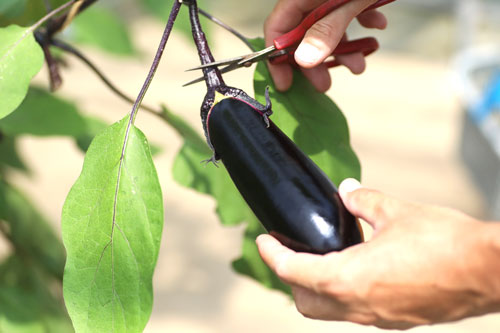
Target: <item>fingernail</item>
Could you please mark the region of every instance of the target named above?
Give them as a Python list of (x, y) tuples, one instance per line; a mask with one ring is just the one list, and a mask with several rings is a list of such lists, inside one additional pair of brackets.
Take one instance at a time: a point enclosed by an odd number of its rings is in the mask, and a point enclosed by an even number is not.
[(295, 53), (295, 57), (301, 61), (309, 64), (316, 63), (320, 58), (322, 54), (320, 50), (315, 46), (307, 43), (304, 43), (300, 44)]
[(359, 181), (353, 178), (349, 178), (342, 181), (342, 182), (339, 186), (339, 193), (341, 197), (344, 197), (349, 193), (361, 188), (362, 186)]

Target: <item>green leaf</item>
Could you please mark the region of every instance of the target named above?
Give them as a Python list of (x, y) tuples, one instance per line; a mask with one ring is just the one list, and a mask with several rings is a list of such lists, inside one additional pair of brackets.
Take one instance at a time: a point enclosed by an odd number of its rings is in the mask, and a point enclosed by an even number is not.
[[(154, 15), (158, 17), (161, 20), (166, 22), (169, 16), (174, 0), (142, 0), (143, 5)], [(181, 33), (190, 40), (192, 40), (192, 36), (188, 8), (187, 6), (183, 6), (180, 13), (177, 18), (174, 27), (175, 30)], [(210, 1), (204, 0), (198, 0), (198, 7), (208, 11), (210, 6)], [(211, 30), (209, 25), (203, 23), (203, 30), (208, 36)], [(202, 20), (205, 20), (204, 16), (199, 18)], [(206, 37), (210, 40), (210, 38)]]
[(0, 4), (0, 15), (4, 15), (10, 17), (21, 15), (23, 11), (25, 8), (27, 0), (3, 0)]
[(85, 124), (85, 128), (86, 128), (85, 132), (77, 136), (76, 139), (77, 146), (84, 152), (86, 152), (91, 143), (95, 136), (106, 129), (109, 125), (102, 120), (95, 117), (87, 116), (84, 118)]
[(43, 64), (44, 57), (42, 49), (35, 40), (32, 31), (28, 28), (12, 25), (5, 28), (0, 28), (0, 120), (16, 109), (25, 97), (31, 80), (40, 70)]
[[(34, 23), (44, 16), (47, 12), (44, 2), (47, 0), (1, 0), (0, 9), (0, 28), (11, 24), (15, 24), (23, 26), (27, 26)], [(69, 0), (48, 0), (52, 8), (57, 8)]]
[(55, 284), (53, 279), (38, 268), (33, 261), (27, 260), (20, 255), (16, 255), (10, 257), (0, 265), (0, 332), (19, 333), (73, 332), (70, 320), (66, 312), (62, 301), (58, 296), (59, 290), (53, 287), (58, 286), (60, 289), (60, 283)]
[(59, 98), (52, 94), (40, 88), (31, 87), (26, 98), (16, 111), (4, 119), (0, 120), (0, 130), (8, 135), (16, 135), (27, 134), (39, 136), (69, 136), (78, 137), (87, 133), (87, 124), (84, 118), (80, 114), (76, 106), (72, 103)]
[(0, 179), (0, 222), (6, 235), (17, 250), (41, 267), (58, 279), (62, 279), (65, 256), (64, 248), (60, 240), (55, 234), (51, 226), (25, 197), (17, 190)]
[(209, 148), (205, 140), (186, 122), (181, 118), (163, 107), (164, 118), (177, 132), (184, 140), (184, 144), (174, 161), (173, 170), (173, 176), (175, 181), (184, 186), (194, 189), (199, 192), (214, 196), (218, 204), (217, 210), (222, 223), (228, 225), (234, 225), (242, 222), (245, 217), (246, 204), (233, 183), (223, 165), (218, 163), (219, 169), (211, 163), (206, 162), (213, 154)]
[(115, 54), (129, 56), (137, 53), (133, 45), (130, 33), (128, 26), (121, 17), (114, 12), (101, 6), (91, 6), (75, 18), (70, 29), (71, 37), (76, 41), (85, 44), (95, 46), (105, 51)]
[(248, 276), (256, 280), (266, 287), (278, 290), (290, 295), (291, 295), (291, 288), (280, 280), (269, 268), (262, 260), (259, 254), (255, 239), (261, 234), (266, 233), (266, 231), (258, 220), (248, 207), (247, 209), (249, 214), (247, 226), (245, 230), (242, 247), (242, 253), (241, 257), (233, 262), (232, 265), (233, 269), (240, 274)]
[(255, 242), (255, 238), (265, 231), (260, 224), (236, 188), (223, 164), (218, 164), (218, 168), (211, 163), (200, 163), (209, 158), (212, 154), (206, 143), (196, 132), (192, 127), (177, 116), (170, 113), (169, 122), (185, 140), (184, 144), (174, 161), (173, 170), (173, 176), (175, 181), (182, 185), (212, 196), (216, 200), (217, 206), (216, 211), (223, 225), (234, 225), (244, 222), (248, 222), (243, 245), (243, 256), (234, 262), (233, 266), (236, 271), (252, 277), (268, 287), (290, 293), (290, 288), (280, 281), (261, 260)]
[(5, 136), (4, 134), (0, 134), (0, 172), (7, 166), (23, 171), (27, 172), (29, 171), (22, 160), (17, 151), (16, 146), (16, 137)]
[[(132, 125), (128, 128), (128, 116), (101, 133), (94, 139), (87, 152), (82, 172), (69, 194), (64, 205), (62, 217), (63, 240), (67, 251), (67, 259), (64, 276), (64, 296), (68, 311), (77, 332), (138, 332), (144, 329), (152, 310), (152, 277), (158, 254), (163, 224), (163, 205), (160, 185), (152, 160), (148, 143), (142, 132)], [(126, 141), (126, 149), (122, 149)]]
[[(272, 121), (300, 147), (330, 178), (337, 186), (343, 179), (351, 177), (360, 179), (361, 171), (360, 163), (350, 145), (349, 132), (346, 119), (335, 103), (325, 94), (317, 92), (310, 82), (299, 72), (295, 70), (293, 85), (287, 92), (279, 92), (275, 87), (265, 63), (261, 62), (257, 67), (254, 78), (254, 86), (256, 97), (260, 102), (265, 104), (264, 92), (268, 86), (273, 104), (273, 110)], [(251, 42), (258, 50), (265, 46), (262, 39), (256, 39)]]

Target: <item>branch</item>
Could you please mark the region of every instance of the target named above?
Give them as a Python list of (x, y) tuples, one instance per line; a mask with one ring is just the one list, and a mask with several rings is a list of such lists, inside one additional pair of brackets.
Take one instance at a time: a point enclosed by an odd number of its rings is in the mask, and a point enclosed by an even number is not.
[[(53, 38), (51, 44), (51, 45), (56, 47), (66, 52), (71, 54), (79, 59), (87, 65), (102, 81), (109, 89), (122, 99), (134, 105), (135, 100), (120, 90), (117, 86), (113, 84), (107, 76), (100, 70), (97, 67), (93, 62), (80, 51), (74, 47), (63, 41), (55, 38)], [(151, 113), (163, 118), (161, 111), (156, 110), (153, 108), (145, 105), (141, 105), (141, 108)]]
[(226, 30), (231, 33), (239, 39), (253, 51), (255, 52), (256, 51), (252, 44), (249, 41), (249, 39), (235, 29), (220, 20), (207, 12), (199, 8), (198, 7), (198, 12), (210, 20)]

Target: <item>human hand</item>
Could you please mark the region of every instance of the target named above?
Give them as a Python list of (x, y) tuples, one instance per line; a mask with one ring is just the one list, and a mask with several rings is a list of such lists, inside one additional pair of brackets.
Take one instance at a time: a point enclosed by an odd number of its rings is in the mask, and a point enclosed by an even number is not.
[[(338, 187), (342, 198), (349, 211), (368, 222), (374, 229), (373, 238), (369, 241), (349, 248), (343, 251), (320, 255), (297, 253), (283, 246), (270, 235), (259, 235), (257, 242), (261, 256), (269, 267), (286, 283), (291, 285), (297, 309), (307, 317), (318, 319), (348, 321), (385, 328), (406, 329), (417, 325), (450, 321), (500, 310), (500, 226), (481, 222), (456, 211), (450, 209), (401, 201), (373, 190), (353, 187), (354, 180), (349, 180)], [(349, 187), (356, 190), (349, 193)]]
[[(295, 52), (295, 60), (302, 68), (304, 74), (312, 83), (318, 91), (324, 92), (330, 88), (331, 80), (327, 66), (322, 65), (323, 61), (331, 54), (338, 44), (345, 36), (345, 31), (350, 22), (356, 17), (362, 26), (369, 28), (385, 29), (387, 21), (384, 15), (376, 10), (360, 13), (365, 9), (377, 1), (375, 0), (352, 0), (319, 21), (309, 29), (302, 42)], [(298, 25), (308, 12), (318, 7), (328, 0), (279, 0), (277, 4), (267, 19), (264, 28), (266, 45), (272, 45), (274, 39), (290, 31)], [(292, 68), (289, 64), (280, 64), (274, 65), (270, 64), (269, 69), (278, 90), (285, 91), (291, 87), (293, 77)], [(360, 53), (337, 56), (338, 61), (350, 69), (353, 74), (361, 74), (365, 68), (364, 56)]]

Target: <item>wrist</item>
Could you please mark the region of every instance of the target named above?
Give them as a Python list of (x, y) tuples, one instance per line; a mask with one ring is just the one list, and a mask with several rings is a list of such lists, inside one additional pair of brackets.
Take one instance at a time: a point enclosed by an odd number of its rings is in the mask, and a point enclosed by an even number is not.
[(486, 307), (487, 312), (493, 312), (500, 311), (500, 223), (496, 222), (492, 222), (488, 223), (482, 222), (480, 241), (480, 249), (479, 254), (482, 258), (483, 268), (483, 282), (488, 301)]

